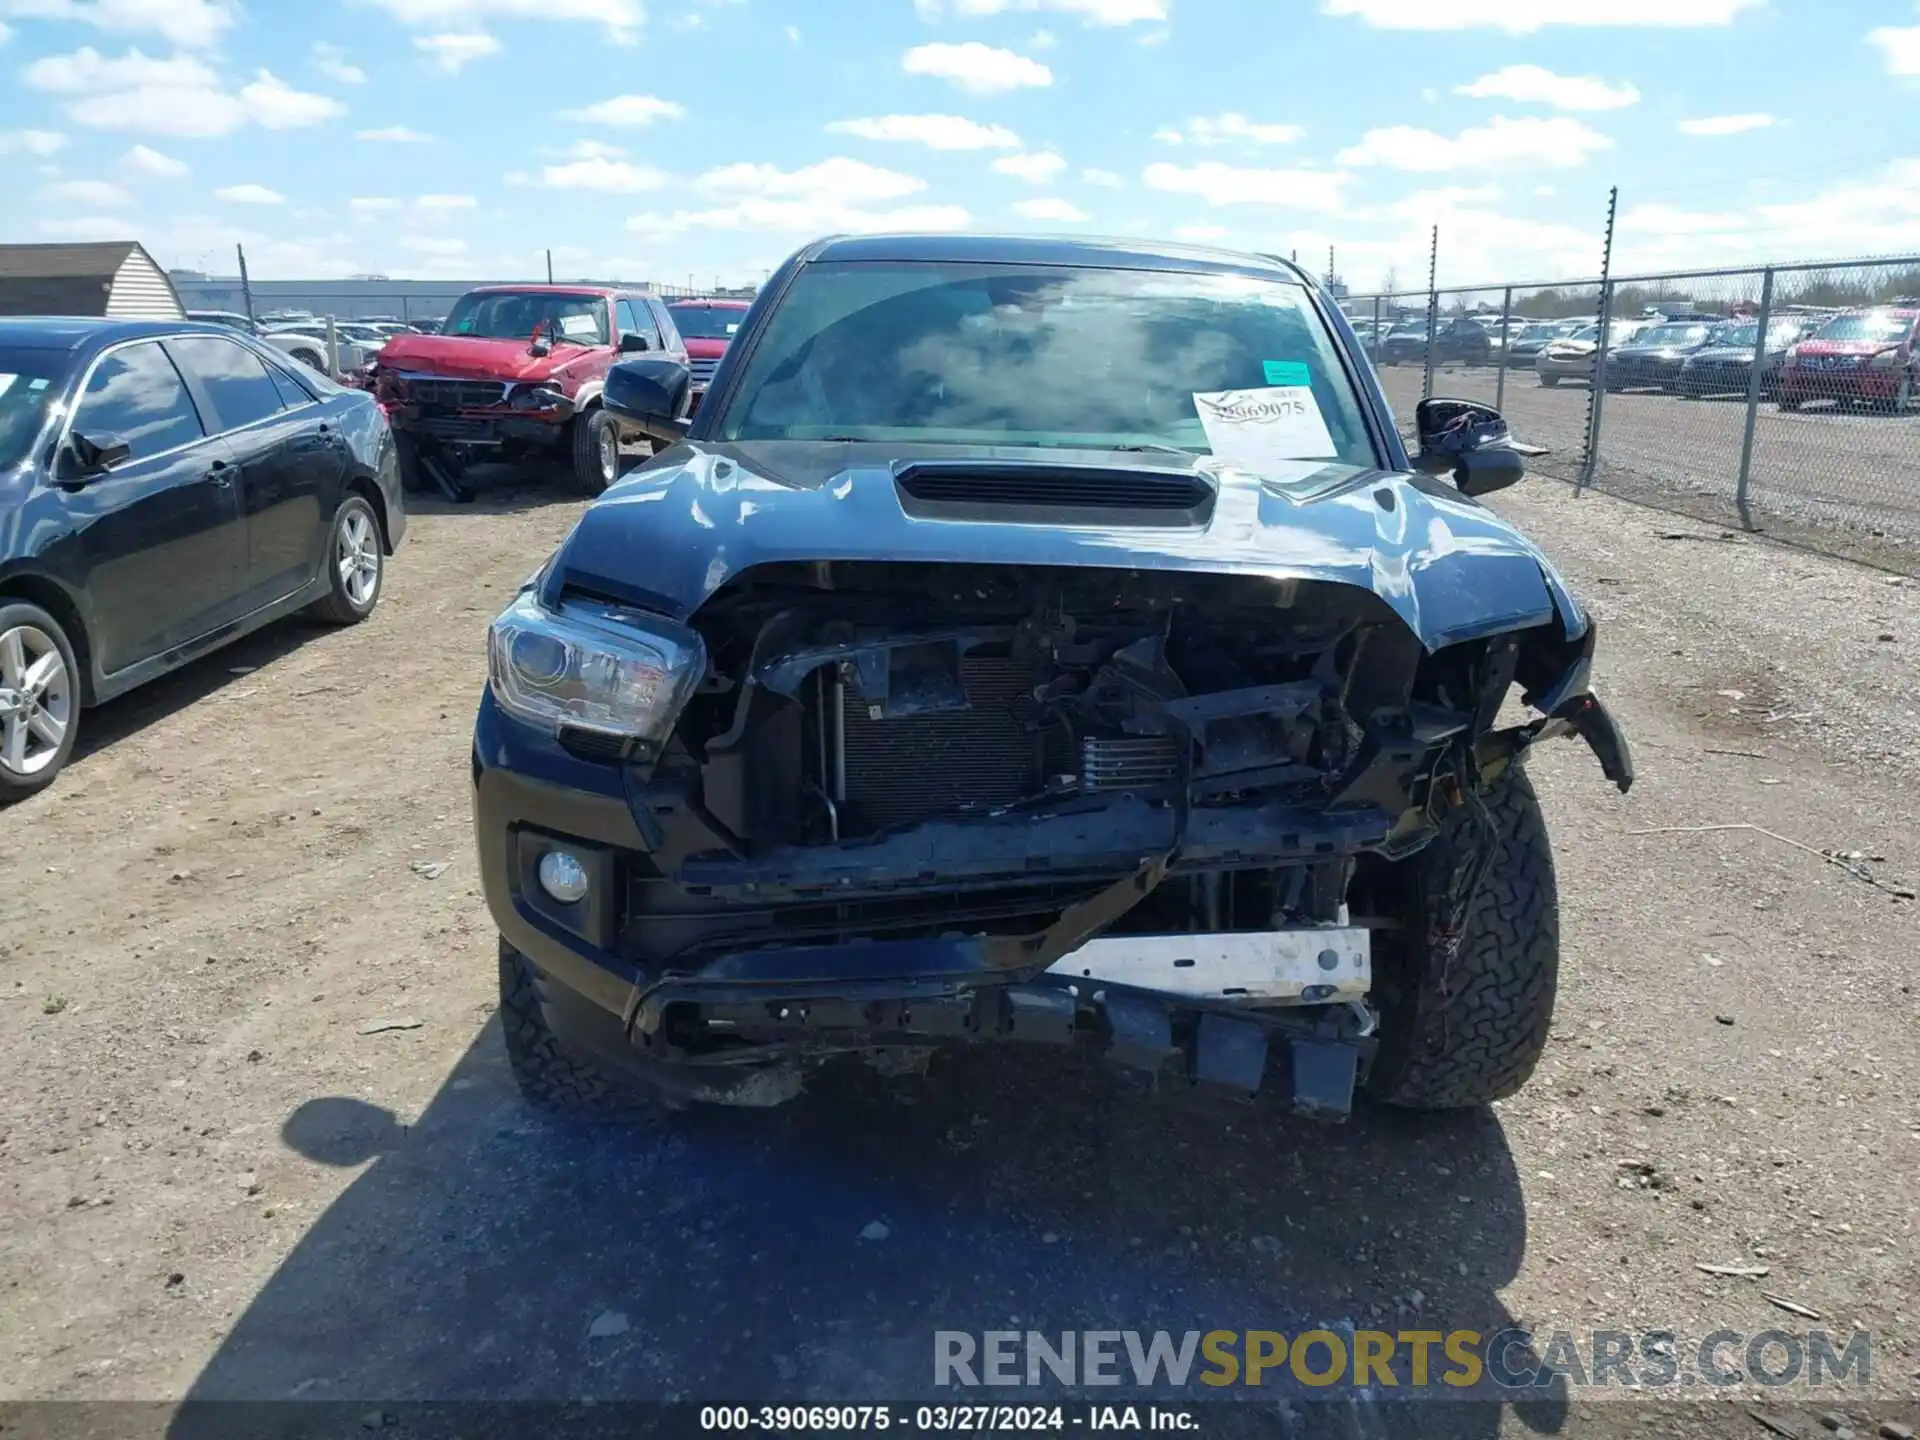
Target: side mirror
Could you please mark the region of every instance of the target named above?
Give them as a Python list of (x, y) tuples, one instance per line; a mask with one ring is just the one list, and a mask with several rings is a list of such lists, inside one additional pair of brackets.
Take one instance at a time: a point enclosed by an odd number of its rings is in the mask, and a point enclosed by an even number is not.
[(634, 332), (629, 332), (621, 336), (618, 346), (619, 353), (628, 354), (643, 352), (649, 350), (649, 344), (644, 336)]
[(1525, 475), (1525, 458), (1528, 453), (1546, 453), (1534, 447), (1517, 445), (1511, 438), (1505, 420), (1497, 411), (1474, 402), (1436, 398), (1421, 401), (1416, 408), (1416, 432), (1420, 449), (1412, 461), (1415, 470), (1433, 475), (1451, 474), (1461, 493), (1470, 496), (1482, 495), (1517, 484)]
[(652, 438), (672, 443), (684, 437), (689, 425), (687, 414), (691, 382), (690, 367), (669, 359), (653, 358), (616, 362), (608, 371), (602, 398), (604, 410), (621, 421)]
[(107, 471), (131, 459), (131, 446), (119, 436), (101, 433), (90, 435), (75, 431), (69, 435), (73, 451), (79, 462), (82, 474), (89, 475)]

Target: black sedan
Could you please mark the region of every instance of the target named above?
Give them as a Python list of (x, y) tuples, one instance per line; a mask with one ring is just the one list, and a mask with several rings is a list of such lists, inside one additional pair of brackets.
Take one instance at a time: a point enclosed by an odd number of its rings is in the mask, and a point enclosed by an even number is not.
[[(1678, 380), (1681, 394), (1696, 398), (1717, 394), (1748, 395), (1758, 339), (1758, 321), (1728, 323), (1718, 328), (1703, 348), (1686, 357)], [(1772, 398), (1775, 381), (1789, 347), (1817, 327), (1817, 322), (1796, 318), (1772, 320), (1768, 328), (1761, 373), (1761, 397)]]
[(353, 624), (371, 613), (379, 597), (386, 562), (406, 522), (388, 422), (370, 395), (336, 385), (247, 336), (218, 325), (67, 318), (0, 319), (0, 804), (49, 785), (74, 748), (80, 708), (101, 702), (301, 608), (331, 623)]
[(1716, 327), (1708, 322), (1684, 322), (1657, 325), (1636, 337), (1632, 342), (1608, 351), (1605, 362), (1604, 381), (1608, 390), (1646, 388), (1679, 392), (1683, 365), (1687, 358), (1707, 346)]

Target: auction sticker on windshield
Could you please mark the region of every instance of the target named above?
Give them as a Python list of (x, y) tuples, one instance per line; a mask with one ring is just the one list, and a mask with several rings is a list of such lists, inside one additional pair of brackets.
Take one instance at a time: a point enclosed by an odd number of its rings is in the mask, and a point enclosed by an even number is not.
[(1194, 394), (1195, 405), (1214, 456), (1259, 472), (1279, 463), (1308, 459), (1335, 458), (1339, 455), (1310, 386), (1287, 386)]

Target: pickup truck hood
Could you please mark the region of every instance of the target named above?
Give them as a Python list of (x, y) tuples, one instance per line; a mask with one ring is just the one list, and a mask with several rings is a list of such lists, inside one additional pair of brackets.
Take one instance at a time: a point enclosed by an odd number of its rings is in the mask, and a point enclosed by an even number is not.
[(1371, 590), (1430, 648), (1556, 621), (1570, 639), (1586, 633), (1587, 617), (1545, 557), (1510, 524), (1439, 479), (1309, 461), (1263, 476), (1194, 458), (1064, 450), (1045, 453), (1049, 465), (1121, 467), (1147, 475), (1204, 473), (1218, 492), (1205, 523), (1171, 526), (1034, 523), (1031, 518), (934, 520), (908, 514), (895, 481), (895, 465), (914, 460), (1036, 462), (1032, 449), (790, 442), (684, 443), (665, 451), (591, 505), (545, 572), (541, 598), (551, 606), (571, 588), (684, 619), (739, 572), (766, 563), (814, 560), (1069, 566), (1254, 575), (1348, 584)]
[(381, 365), (391, 368), (453, 377), (515, 381), (544, 380), (571, 363), (597, 352), (593, 349), (561, 342), (546, 357), (529, 354), (529, 339), (502, 340), (466, 336), (402, 335), (389, 340), (376, 357)]

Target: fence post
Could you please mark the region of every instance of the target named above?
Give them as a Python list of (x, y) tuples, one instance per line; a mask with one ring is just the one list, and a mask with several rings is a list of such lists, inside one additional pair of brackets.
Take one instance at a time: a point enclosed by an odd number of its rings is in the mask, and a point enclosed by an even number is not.
[(1585, 451), (1576, 482), (1576, 492), (1591, 483), (1596, 472), (1602, 431), (1602, 417), (1606, 392), (1605, 365), (1609, 349), (1613, 295), (1611, 264), (1619, 187), (1610, 187), (1599, 289), (1598, 327), (1593, 372), (1590, 380), (1589, 409)]
[(339, 349), (334, 317), (330, 312), (325, 318), (325, 339), (327, 359), (330, 379), (337, 379), (341, 373), (339, 358)]
[(1437, 263), (1438, 225), (1432, 228), (1430, 256), (1426, 338), (1422, 394), (1423, 399), (1432, 398), (1435, 369), (1438, 320)]
[(1501, 341), (1496, 359), (1497, 371), (1495, 409), (1500, 411), (1504, 406), (1504, 390), (1509, 366), (1507, 348), (1510, 342), (1510, 325), (1514, 291), (1509, 287), (1504, 291), (1502, 314)]
[(1735, 501), (1741, 524), (1747, 530), (1755, 530), (1750, 507), (1750, 477), (1759, 403), (1762, 394), (1767, 360), (1767, 345), (1776, 272), (1769, 266), (1764, 272), (1758, 319), (1758, 327), (1749, 380), (1741, 455), (1737, 479)]

